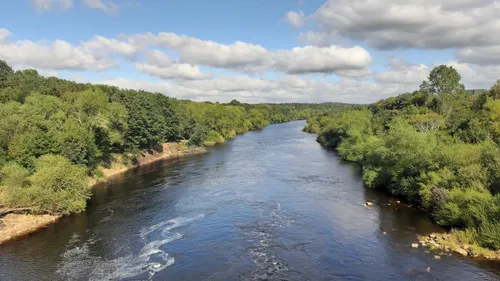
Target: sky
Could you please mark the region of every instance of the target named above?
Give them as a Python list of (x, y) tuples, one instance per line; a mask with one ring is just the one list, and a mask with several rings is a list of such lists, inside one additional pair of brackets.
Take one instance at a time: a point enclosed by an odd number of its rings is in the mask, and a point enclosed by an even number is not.
[(107, 84), (125, 88), (158, 92), (180, 99), (227, 102), (233, 99), (248, 103), (279, 102), (331, 102), (368, 103), (417, 89), (433, 67), (442, 64), (451, 65), (458, 70), (467, 89), (490, 88), (500, 76), (500, 1), (482, 0), (232, 0), (0, 0), (0, 58), (17, 70), (34, 68), (42, 75), (84, 82)]

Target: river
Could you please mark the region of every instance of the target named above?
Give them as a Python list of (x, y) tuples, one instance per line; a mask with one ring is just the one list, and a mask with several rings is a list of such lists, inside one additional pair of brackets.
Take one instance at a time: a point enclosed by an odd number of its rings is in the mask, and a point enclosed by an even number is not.
[[(284, 280), (500, 280), (500, 265), (494, 262), (480, 262), (453, 255), (436, 260), (422, 248), (414, 249), (409, 245), (416, 240), (416, 235), (439, 230), (424, 214), (376, 191), (364, 188), (357, 166), (341, 161), (334, 153), (321, 148), (313, 135), (301, 132), (304, 121), (271, 125), (260, 131), (249, 132), (230, 141), (210, 148), (207, 154), (158, 163), (131, 171), (111, 182), (108, 186), (96, 189), (86, 212), (65, 218), (37, 233), (0, 246), (0, 280)], [(375, 203), (370, 209), (361, 206), (367, 200)]]

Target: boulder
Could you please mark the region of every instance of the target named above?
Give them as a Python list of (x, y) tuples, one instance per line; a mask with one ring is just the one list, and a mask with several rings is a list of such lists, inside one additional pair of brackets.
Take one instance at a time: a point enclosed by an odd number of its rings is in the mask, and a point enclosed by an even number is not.
[(435, 254), (434, 259), (438, 260), (441, 259), (441, 256), (437, 255), (436, 256)]
[(419, 246), (419, 244), (417, 243), (412, 243), (411, 246), (413, 248), (418, 248)]
[(464, 255), (462, 256), (467, 256), (468, 254), (469, 253), (465, 250), (461, 248), (456, 248), (454, 251), (459, 254)]
[(440, 246), (439, 244), (432, 240), (431, 239), (430, 244), (437, 248)]
[(367, 200), (366, 204), (367, 206), (371, 206), (374, 204), (372, 202), (368, 202)]

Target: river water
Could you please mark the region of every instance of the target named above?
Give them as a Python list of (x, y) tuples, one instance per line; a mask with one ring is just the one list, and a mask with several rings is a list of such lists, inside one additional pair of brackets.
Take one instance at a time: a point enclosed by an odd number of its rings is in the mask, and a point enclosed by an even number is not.
[[(437, 260), (423, 249), (411, 249), (410, 244), (416, 240), (416, 235), (439, 230), (426, 216), (417, 210), (398, 203), (380, 192), (364, 188), (357, 166), (342, 161), (332, 152), (324, 150), (315, 142), (315, 136), (301, 132), (304, 121), (271, 125), (260, 131), (249, 132), (226, 143), (210, 148), (208, 154), (188, 157), (173, 161), (166, 161), (132, 171), (112, 181), (108, 186), (96, 189), (86, 212), (67, 218), (35, 234), (0, 246), (0, 280), (314, 280), (500, 280), (500, 266), (493, 262), (479, 262), (454, 255)], [(361, 206), (367, 200), (375, 203), (369, 210)]]

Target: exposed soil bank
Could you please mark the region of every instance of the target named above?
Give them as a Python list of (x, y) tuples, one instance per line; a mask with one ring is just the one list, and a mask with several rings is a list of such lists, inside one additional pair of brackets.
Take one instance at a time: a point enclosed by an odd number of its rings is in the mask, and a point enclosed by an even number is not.
[[(132, 169), (162, 160), (173, 159), (189, 155), (200, 154), (207, 152), (205, 147), (190, 147), (183, 143), (166, 143), (155, 149), (144, 150), (139, 157), (134, 160), (132, 165), (125, 165), (120, 162), (120, 155), (118, 161), (112, 164), (110, 168), (101, 167), (100, 169), (103, 173), (106, 180), (118, 175), (122, 174)], [(0, 244), (19, 237), (30, 234), (37, 231), (58, 220), (62, 216), (49, 215), (16, 214), (12, 213), (0, 218)], [(89, 187), (93, 188), (100, 182), (95, 178), (89, 178)]]

